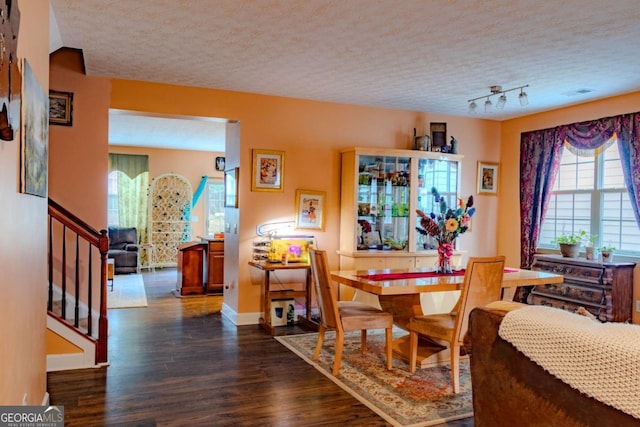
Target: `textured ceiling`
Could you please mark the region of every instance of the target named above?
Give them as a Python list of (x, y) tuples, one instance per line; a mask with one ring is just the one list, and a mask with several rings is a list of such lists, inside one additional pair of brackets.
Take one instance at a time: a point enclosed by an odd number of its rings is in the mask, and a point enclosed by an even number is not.
[(389, 108), (393, 108), (463, 116), (468, 115), (467, 100), (489, 94), (489, 86), (500, 85), (505, 89), (528, 84), (529, 106), (521, 107), (517, 100), (518, 90), (507, 94), (508, 100), (503, 110), (478, 108), (477, 117), (501, 120), (601, 98), (640, 90), (640, 6), (637, 0), (566, 0), (558, 1), (502, 0), (131, 0), (50, 0), (59, 33), (51, 42), (84, 51), (87, 74)]

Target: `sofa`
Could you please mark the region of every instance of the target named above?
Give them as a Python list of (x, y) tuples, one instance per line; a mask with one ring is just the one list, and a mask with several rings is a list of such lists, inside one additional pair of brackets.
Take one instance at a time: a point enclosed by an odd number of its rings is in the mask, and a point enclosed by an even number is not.
[(465, 337), (465, 348), (470, 354), (474, 417), (474, 427), (527, 426), (560, 426), (564, 427), (581, 426), (640, 426), (640, 419), (582, 393), (553, 375), (519, 351), (510, 343), (501, 338), (498, 331), (507, 312), (527, 306), (519, 303), (500, 301), (488, 306), (474, 309), (470, 314), (468, 333)]
[(138, 265), (139, 259), (139, 250), (137, 232), (136, 228), (132, 227), (108, 227), (108, 234), (109, 241), (108, 258), (114, 259), (114, 274), (138, 273), (139, 269)]

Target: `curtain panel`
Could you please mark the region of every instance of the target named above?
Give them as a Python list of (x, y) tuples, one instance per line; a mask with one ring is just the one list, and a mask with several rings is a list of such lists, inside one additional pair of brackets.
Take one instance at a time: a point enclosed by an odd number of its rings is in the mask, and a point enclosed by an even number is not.
[(640, 128), (640, 113), (631, 113), (623, 115), (576, 123), (521, 134), (520, 188), (521, 192), (521, 268), (530, 268), (536, 250), (541, 226), (548, 206), (548, 202), (558, 171), (563, 147), (565, 142), (579, 151), (592, 151), (602, 147), (616, 135), (625, 180), (637, 224), (640, 226), (640, 137), (638, 129)]

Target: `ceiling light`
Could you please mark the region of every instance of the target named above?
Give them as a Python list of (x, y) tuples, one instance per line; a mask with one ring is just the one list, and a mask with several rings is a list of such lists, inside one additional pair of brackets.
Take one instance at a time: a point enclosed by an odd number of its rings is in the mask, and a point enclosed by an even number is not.
[(519, 96), (519, 99), (520, 105), (524, 107), (524, 106), (528, 105), (528, 98), (527, 94), (523, 91), (523, 88), (521, 88), (521, 92)]
[(507, 100), (506, 95), (503, 93), (499, 98), (496, 104), (496, 108), (499, 109), (503, 109), (504, 106)]
[(468, 100), (469, 106), (469, 114), (476, 114), (477, 105), (475, 101), (486, 97), (485, 106), (485, 113), (489, 113), (493, 104), (492, 103), (490, 97), (496, 95), (500, 95), (496, 103), (496, 109), (503, 109), (507, 101), (506, 93), (511, 91), (520, 90), (519, 100), (522, 107), (528, 105), (528, 95), (522, 90), (530, 85), (526, 85), (519, 86), (506, 90), (502, 90), (502, 87), (497, 85), (490, 86), (490, 90), (491, 94), (482, 96)]
[(489, 113), (492, 105), (492, 103), (489, 98), (488, 96), (487, 99), (484, 104), (485, 109), (485, 113)]

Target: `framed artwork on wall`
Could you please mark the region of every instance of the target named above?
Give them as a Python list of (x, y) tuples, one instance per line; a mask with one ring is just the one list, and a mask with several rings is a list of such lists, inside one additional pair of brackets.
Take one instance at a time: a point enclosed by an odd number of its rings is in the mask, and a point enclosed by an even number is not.
[(226, 170), (224, 174), (224, 195), (225, 207), (231, 207), (238, 208), (238, 188), (239, 168), (237, 167), (233, 169)]
[(226, 160), (225, 162), (225, 157), (216, 157), (215, 160), (215, 170), (218, 171), (225, 171), (225, 166)]
[(73, 93), (67, 92), (62, 92), (50, 90), (49, 93), (49, 123), (56, 125), (72, 126), (72, 113)]
[(497, 195), (498, 191), (498, 163), (495, 163), (478, 161), (477, 180), (477, 194)]
[(295, 228), (302, 229), (309, 229), (324, 230), (324, 212), (326, 192), (322, 191), (302, 190), (298, 189), (296, 192), (296, 207)]
[(253, 149), (253, 156), (252, 180), (251, 191), (265, 191), (280, 192), (284, 191), (283, 182), (284, 160), (284, 151), (265, 150)]
[(47, 120), (48, 110), (47, 96), (26, 59), (23, 60), (22, 119), (20, 170), (20, 189), (22, 193), (43, 197), (47, 197), (48, 161), (48, 139), (49, 125)]

